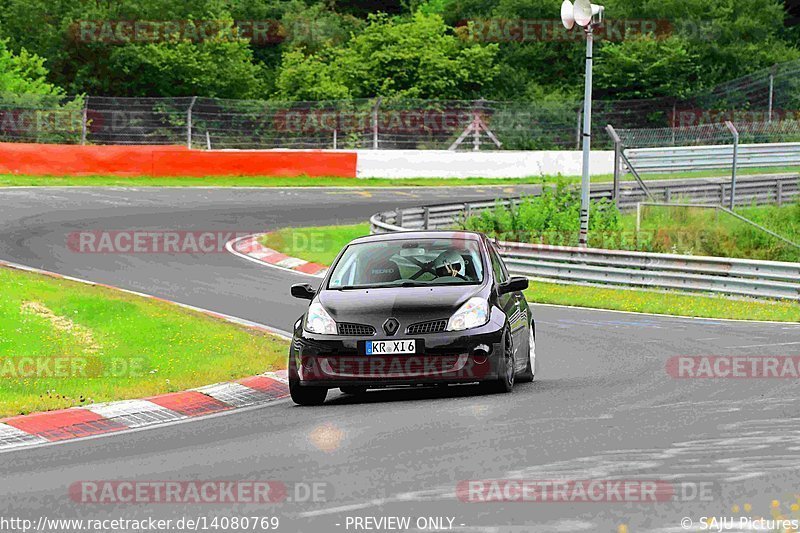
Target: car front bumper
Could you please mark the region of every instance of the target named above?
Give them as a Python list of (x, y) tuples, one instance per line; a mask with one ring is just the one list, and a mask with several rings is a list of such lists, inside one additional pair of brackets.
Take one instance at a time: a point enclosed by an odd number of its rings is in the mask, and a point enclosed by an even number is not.
[[(470, 383), (493, 380), (503, 373), (503, 351), (504, 315), (495, 309), (489, 322), (481, 327), (459, 332), (442, 332), (433, 334), (389, 337), (377, 335), (370, 338), (311, 334), (299, 327), (295, 330), (290, 352), (289, 377), (304, 386), (337, 387), (350, 386), (379, 387), (447, 383)], [(420, 347), (414, 355), (365, 355), (359, 349), (359, 341), (370, 340), (396, 340), (415, 339)]]

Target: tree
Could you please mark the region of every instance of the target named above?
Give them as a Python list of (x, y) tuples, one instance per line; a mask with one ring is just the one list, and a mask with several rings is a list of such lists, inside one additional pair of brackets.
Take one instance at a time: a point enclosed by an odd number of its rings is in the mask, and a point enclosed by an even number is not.
[(689, 51), (683, 39), (676, 37), (661, 39), (649, 36), (640, 36), (620, 42), (605, 43), (598, 57), (595, 72), (595, 81), (598, 92), (616, 99), (639, 99), (665, 96), (684, 97), (688, 95), (696, 84), (700, 66), (695, 55)]
[(220, 38), (196, 43), (184, 41), (172, 43), (128, 44), (112, 50), (109, 60), (110, 68), (116, 73), (114, 86), (109, 88), (111, 93), (135, 96), (185, 96), (198, 95), (212, 97), (248, 99), (265, 98), (260, 67), (252, 61), (252, 52), (245, 41)]
[(7, 40), (0, 40), (0, 93), (30, 94), (39, 95), (51, 95), (58, 96), (63, 94), (63, 90), (47, 81), (48, 70), (45, 66), (45, 59), (30, 53), (26, 49), (22, 49), (19, 54), (14, 54), (7, 49)]
[[(343, 45), (302, 57), (295, 52), (285, 54), (276, 84), (279, 96), (290, 99), (308, 99), (312, 93), (322, 98), (337, 98), (346, 93), (353, 97), (371, 97), (375, 96), (444, 99), (469, 99), (479, 97), (483, 88), (491, 82), (497, 72), (495, 61), (496, 45), (482, 45), (475, 43), (465, 43), (450, 32), (440, 16), (416, 13), (408, 19), (392, 18), (385, 15), (374, 15), (369, 18), (367, 26)], [(323, 84), (313, 87), (308, 85), (316, 80)]]

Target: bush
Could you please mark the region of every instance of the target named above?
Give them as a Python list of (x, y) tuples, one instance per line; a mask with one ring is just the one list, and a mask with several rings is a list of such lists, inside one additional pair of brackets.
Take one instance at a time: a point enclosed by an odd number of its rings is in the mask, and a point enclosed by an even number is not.
[[(579, 218), (580, 208), (580, 197), (577, 191), (561, 182), (554, 188), (547, 188), (538, 196), (522, 198), (517, 204), (508, 206), (498, 203), (493, 208), (465, 218), (461, 223), (461, 228), (472, 231), (479, 231), (500, 239), (521, 242), (531, 242), (554, 245), (574, 246), (578, 244), (580, 224)], [(609, 241), (609, 236), (615, 242), (619, 242), (621, 233), (620, 214), (614, 203), (604, 199), (592, 202), (590, 216), (590, 246), (601, 246)]]

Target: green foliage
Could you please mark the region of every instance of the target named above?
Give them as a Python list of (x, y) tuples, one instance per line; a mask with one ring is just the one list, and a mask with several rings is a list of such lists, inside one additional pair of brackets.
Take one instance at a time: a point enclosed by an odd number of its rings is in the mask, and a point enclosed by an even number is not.
[[(507, 206), (498, 203), (494, 208), (466, 218), (461, 222), (462, 229), (481, 232), (505, 240), (571, 246), (578, 244), (580, 199), (577, 191), (561, 182), (555, 187), (546, 188), (540, 196), (523, 198), (517, 205)], [(599, 245), (606, 235), (617, 233), (621, 230), (619, 210), (611, 203), (604, 199), (591, 202), (590, 221), (590, 245)]]
[(642, 36), (617, 43), (607, 43), (603, 48), (595, 70), (596, 85), (599, 91), (616, 98), (648, 98), (664, 96), (687, 97), (693, 88), (686, 80), (696, 79), (699, 74), (700, 64), (683, 39), (674, 36), (664, 39)]
[[(117, 1), (5, 0), (0, 4), (0, 37), (20, 63), (4, 70), (4, 83), (10, 91), (39, 91), (53, 85), (73, 94), (172, 96), (187, 95), (299, 100), (308, 99), (396, 97), (450, 99), (530, 100), (543, 103), (546, 122), (559, 123), (581, 97), (584, 43), (580, 32), (564, 33), (558, 26), (559, 0), (252, 0), (121, 0)], [(783, 28), (784, 7), (778, 0), (666, 0), (662, 1), (610, 0), (605, 2), (608, 28), (629, 21), (658, 22), (659, 35), (623, 35), (621, 40), (598, 34), (595, 51), (596, 98), (684, 97), (777, 63), (800, 58), (797, 27)], [(240, 40), (234, 33), (202, 41), (108, 42), (82, 39), (82, 23), (109, 21), (175, 21), (185, 25), (195, 21), (218, 21), (223, 25), (236, 21), (273, 23), (269, 42)], [(533, 32), (520, 37), (506, 33), (510, 25), (528, 22), (543, 23), (544, 33)], [(7, 73), (20, 73), (22, 65), (29, 70), (21, 78), (45, 85), (9, 83)], [(541, 146), (534, 131), (533, 140), (517, 139), (509, 145), (520, 148)], [(779, 105), (795, 109), (800, 98), (789, 98)]]
[(259, 66), (253, 63), (251, 51), (245, 42), (220, 38), (196, 43), (186, 41), (169, 43), (132, 44), (113, 49), (109, 59), (110, 68), (118, 73), (112, 92), (131, 95), (160, 95), (179, 96), (206, 95), (212, 97), (248, 99), (263, 97), (263, 83)]
[(0, 93), (32, 94), (37, 95), (63, 95), (63, 90), (47, 82), (48, 71), (45, 65), (45, 59), (29, 52), (23, 48), (17, 55), (8, 50), (6, 40), (0, 40)]
[(407, 19), (391, 18), (385, 15), (373, 15), (360, 33), (354, 35), (345, 45), (305, 56), (293, 50), (284, 54), (283, 63), (276, 84), (280, 98), (296, 100), (341, 98), (345, 95), (357, 98), (373, 96), (442, 99), (466, 99), (480, 96), (481, 88), (491, 82), (497, 71), (494, 61), (497, 46), (463, 43), (448, 31), (441, 17), (418, 12)]

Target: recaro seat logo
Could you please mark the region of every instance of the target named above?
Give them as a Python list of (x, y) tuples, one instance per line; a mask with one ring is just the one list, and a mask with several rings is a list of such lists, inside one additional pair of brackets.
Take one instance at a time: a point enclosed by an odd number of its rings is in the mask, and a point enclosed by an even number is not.
[(392, 336), (398, 331), (399, 326), (399, 322), (394, 318), (389, 318), (383, 323), (383, 328), (387, 335)]

